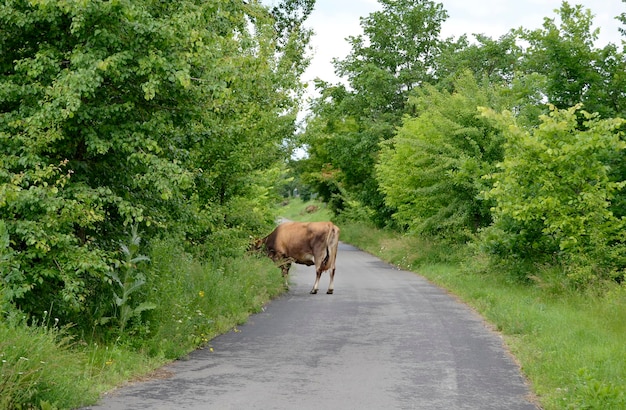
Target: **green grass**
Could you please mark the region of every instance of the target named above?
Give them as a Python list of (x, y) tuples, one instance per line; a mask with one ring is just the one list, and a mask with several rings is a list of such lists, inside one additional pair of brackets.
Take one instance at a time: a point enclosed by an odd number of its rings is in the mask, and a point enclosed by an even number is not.
[(503, 272), (496, 271), (465, 247), (453, 247), (413, 237), (405, 237), (392, 232), (376, 230), (372, 227), (356, 223), (341, 223), (342, 239), (405, 269), (417, 272), (436, 284), (449, 290), (475, 309), (503, 335), (506, 344), (519, 363), (544, 409), (626, 409), (626, 287), (615, 284), (606, 286), (596, 292), (554, 291), (553, 285), (519, 283)]
[[(245, 322), (251, 313), (258, 312), (271, 299), (284, 292), (283, 279), (279, 271), (268, 258), (246, 255), (232, 243), (232, 256), (199, 257), (186, 252), (176, 240), (153, 241), (149, 252), (150, 262), (145, 272), (146, 282), (133, 296), (141, 294), (142, 299), (154, 303), (157, 307), (131, 318), (123, 333), (118, 335), (119, 326), (110, 325), (108, 338), (106, 327), (94, 330), (94, 335), (85, 335), (80, 339), (69, 337), (70, 332), (38, 324), (28, 326), (21, 320), (0, 323), (0, 408), (49, 409), (64, 409), (75, 408), (95, 403), (101, 394), (132, 379), (144, 378), (163, 364), (184, 356), (194, 349), (208, 344), (213, 337)], [(215, 250), (208, 248), (205, 253), (215, 255)], [(227, 246), (221, 242), (212, 246)]]
[[(192, 348), (208, 342), (213, 337), (230, 329), (235, 325), (245, 322), (250, 314), (260, 311), (264, 304), (284, 291), (283, 280), (279, 271), (269, 259), (252, 256), (241, 258), (218, 259), (212, 262), (199, 262), (190, 255), (180, 251), (172, 258), (172, 250), (177, 248), (175, 244), (164, 242), (153, 246), (153, 265), (159, 277), (147, 300), (161, 300), (160, 306), (150, 313), (158, 324), (151, 329), (151, 335), (146, 346), (153, 356), (161, 355), (167, 358), (177, 358), (187, 353)], [(172, 318), (169, 320), (158, 320), (163, 317)]]
[(90, 385), (83, 371), (85, 357), (70, 350), (71, 340), (64, 331), (53, 327), (49, 329), (38, 326), (27, 327), (20, 324), (1, 322), (0, 330), (0, 408), (9, 409), (32, 406), (37, 408), (45, 406), (67, 408), (77, 403), (74, 397), (79, 396), (95, 398), (98, 394)]
[(14, 319), (0, 323), (0, 409), (69, 409), (95, 402), (101, 392), (111, 389), (115, 385), (136, 375), (147, 373), (164, 362), (114, 344), (109, 346), (79, 342), (65, 329), (37, 324), (28, 326), (19, 320)]

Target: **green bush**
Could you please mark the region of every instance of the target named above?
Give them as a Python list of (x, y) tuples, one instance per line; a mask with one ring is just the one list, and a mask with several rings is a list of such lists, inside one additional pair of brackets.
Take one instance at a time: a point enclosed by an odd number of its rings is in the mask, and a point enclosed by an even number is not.
[[(0, 178), (0, 220), (4, 221), (0, 274), (2, 302), (31, 315), (53, 306), (63, 324), (72, 323), (77, 334), (88, 333), (106, 317), (117, 317), (123, 325), (138, 318), (140, 304), (130, 306), (118, 288), (121, 282), (127, 293), (137, 281), (139, 273), (129, 282), (121, 278), (119, 245), (132, 225), (140, 225), (146, 242), (160, 236), (179, 237), (193, 247), (207, 240), (246, 236), (267, 223), (273, 187), (288, 153), (284, 142), (294, 135), (299, 92), (303, 89), (298, 77), (308, 64), (304, 54), (310, 33), (298, 22), (309, 16), (304, 3), (281, 3), (271, 12), (259, 2), (228, 1), (217, 8), (213, 2), (192, 1), (164, 2), (138, 0), (130, 2), (97, 2), (12, 1), (0, 6)], [(123, 301), (110, 313), (114, 290)], [(230, 242), (220, 248), (221, 256), (232, 248)]]
[(612, 200), (626, 182), (612, 180), (610, 164), (621, 155), (626, 146), (618, 129), (625, 120), (617, 119), (602, 120), (576, 107), (560, 111), (553, 107), (550, 114), (541, 117), (542, 123), (538, 128), (528, 131), (516, 125), (512, 115), (485, 111), (486, 116), (497, 121), (507, 138), (505, 159), (491, 178), (494, 187), (484, 195), (495, 202), (493, 210), (495, 222), (492, 228), (486, 230), (483, 239), (486, 249), (494, 254), (532, 259), (542, 262), (553, 260), (570, 266), (570, 277), (575, 282), (586, 283), (598, 279), (615, 277), (626, 266), (619, 252), (624, 242), (624, 220), (611, 211)]
[(454, 82), (455, 92), (442, 91), (432, 86), (425, 86), (410, 99), (416, 110), (415, 117), (405, 117), (403, 124), (392, 139), (383, 145), (377, 170), (377, 177), (387, 205), (397, 210), (393, 216), (399, 225), (416, 234), (436, 235), (463, 241), (469, 239), (478, 229), (491, 224), (490, 202), (479, 194), (488, 187), (484, 176), (494, 171), (496, 163), (502, 160), (504, 139), (501, 131), (479, 114), (478, 107), (483, 106), (506, 108), (507, 102), (498, 88), (486, 82), (478, 83), (470, 72), (465, 72)]
[[(113, 255), (97, 246), (92, 238), (82, 238), (76, 233), (103, 221), (106, 213), (101, 199), (90, 197), (87, 192), (79, 188), (65, 189), (71, 178), (66, 161), (57, 166), (45, 166), (37, 165), (32, 169), (23, 170), (18, 176), (0, 171), (0, 234), (3, 238), (0, 244), (3, 260), (0, 272), (0, 278), (4, 299), (25, 312), (40, 312), (54, 306), (57, 314), (65, 322), (81, 323), (81, 316), (88, 308), (92, 296), (98, 292), (105, 274), (109, 269), (109, 258)], [(20, 161), (16, 158), (3, 164)]]

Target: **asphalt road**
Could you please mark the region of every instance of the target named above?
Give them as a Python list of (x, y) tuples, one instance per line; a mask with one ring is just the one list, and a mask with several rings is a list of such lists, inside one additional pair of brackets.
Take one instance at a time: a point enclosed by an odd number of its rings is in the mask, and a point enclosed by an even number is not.
[(529, 391), (515, 363), (506, 352), (498, 335), (488, 329), (477, 314), (419, 276), (396, 269), (374, 257), (345, 244), (340, 244), (335, 281), (335, 295), (327, 295), (328, 274), (323, 275), (319, 295), (308, 294), (315, 278), (314, 267), (292, 266), (292, 286), (286, 295), (270, 303), (262, 313), (252, 316), (248, 323), (211, 341), (210, 347), (194, 352), (185, 360), (178, 361), (162, 369), (160, 378), (133, 384), (107, 394), (94, 409), (317, 409), (508, 409), (538, 409), (529, 400)]

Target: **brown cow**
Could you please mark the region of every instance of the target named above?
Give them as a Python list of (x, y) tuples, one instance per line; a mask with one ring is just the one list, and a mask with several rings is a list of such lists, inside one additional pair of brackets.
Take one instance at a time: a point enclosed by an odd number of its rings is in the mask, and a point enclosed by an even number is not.
[(335, 270), (335, 266), (340, 229), (330, 222), (286, 222), (281, 224), (269, 235), (255, 242), (254, 248), (258, 250), (262, 249), (273, 261), (278, 263), (283, 275), (286, 279), (292, 263), (303, 264), (308, 266), (315, 265), (316, 269), (316, 279), (311, 294), (317, 294), (321, 274), (328, 269), (330, 273), (330, 281), (327, 293), (332, 295)]

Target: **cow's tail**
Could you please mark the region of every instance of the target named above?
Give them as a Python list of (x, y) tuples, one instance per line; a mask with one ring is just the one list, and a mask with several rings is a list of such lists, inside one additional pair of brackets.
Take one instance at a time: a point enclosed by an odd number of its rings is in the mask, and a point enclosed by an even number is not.
[(335, 267), (339, 237), (339, 228), (333, 224), (330, 224), (330, 228), (327, 234), (326, 243), (326, 258), (325, 256), (322, 266), (325, 268), (322, 270), (327, 270)]

